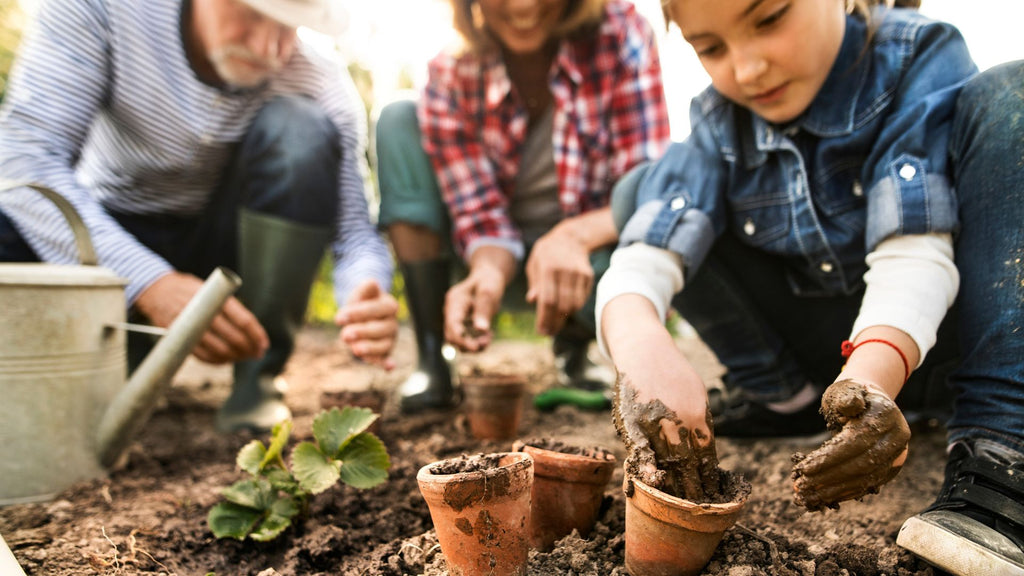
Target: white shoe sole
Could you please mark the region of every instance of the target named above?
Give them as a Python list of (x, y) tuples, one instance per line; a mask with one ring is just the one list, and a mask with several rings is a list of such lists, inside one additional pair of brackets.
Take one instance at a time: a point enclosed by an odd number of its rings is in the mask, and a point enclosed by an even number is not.
[(951, 532), (945, 528), (915, 516), (907, 520), (901, 528), (896, 541), (897, 545), (907, 550), (931, 564), (956, 576), (1024, 576), (1024, 568), (987, 548)]

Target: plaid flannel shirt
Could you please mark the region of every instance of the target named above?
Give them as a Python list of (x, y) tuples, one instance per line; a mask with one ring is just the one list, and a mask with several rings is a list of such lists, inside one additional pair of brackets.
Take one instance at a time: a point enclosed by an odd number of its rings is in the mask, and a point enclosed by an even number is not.
[[(548, 76), (553, 100), (553, 148), (563, 217), (569, 217), (607, 206), (613, 184), (635, 164), (661, 156), (669, 142), (669, 124), (655, 39), (651, 26), (627, 1), (609, 0), (602, 23), (593, 35), (562, 40)], [(451, 217), (455, 250), (467, 257), (481, 239), (498, 239), (502, 244), (521, 243), (521, 237), (510, 218), (508, 209), (520, 163), (520, 154), (527, 135), (528, 113), (520, 97), (515, 93), (499, 53), (482, 54), (442, 52), (430, 62), (428, 83), (419, 106), (419, 120), (423, 133), (423, 146), (430, 157)]]

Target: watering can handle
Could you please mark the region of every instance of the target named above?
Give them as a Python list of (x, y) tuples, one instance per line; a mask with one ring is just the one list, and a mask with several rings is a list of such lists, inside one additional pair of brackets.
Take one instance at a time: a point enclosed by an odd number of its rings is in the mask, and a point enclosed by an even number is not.
[(28, 187), (38, 192), (55, 204), (67, 221), (75, 238), (76, 247), (78, 252), (80, 263), (84, 265), (94, 266), (99, 263), (86, 225), (73, 205), (63, 196), (51, 189), (40, 184), (20, 182), (0, 179), (0, 192), (21, 187)]

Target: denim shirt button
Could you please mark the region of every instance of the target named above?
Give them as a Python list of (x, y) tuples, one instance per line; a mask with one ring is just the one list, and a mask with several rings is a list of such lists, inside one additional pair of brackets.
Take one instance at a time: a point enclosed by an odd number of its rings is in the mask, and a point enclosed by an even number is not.
[(686, 205), (686, 200), (681, 197), (677, 197), (672, 199), (670, 203), (670, 208), (675, 211), (682, 210)]
[(852, 186), (852, 194), (857, 197), (862, 197), (864, 192), (863, 191), (863, 186), (859, 180), (854, 180)]
[(899, 171), (899, 175), (903, 180), (907, 181), (911, 181), (916, 175), (916, 169), (912, 165), (908, 164), (904, 164)]
[(752, 236), (756, 231), (756, 227), (752, 219), (748, 218), (743, 225), (743, 229), (744, 233), (748, 236)]
[(834, 268), (832, 262), (825, 261), (820, 264), (819, 268), (823, 273), (828, 274), (832, 272)]

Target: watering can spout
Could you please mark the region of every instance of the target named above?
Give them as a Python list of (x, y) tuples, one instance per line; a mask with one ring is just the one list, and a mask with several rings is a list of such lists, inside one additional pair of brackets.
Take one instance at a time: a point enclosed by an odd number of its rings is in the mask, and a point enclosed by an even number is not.
[(166, 333), (134, 372), (128, 382), (115, 397), (105, 412), (97, 432), (100, 462), (105, 468), (114, 465), (126, 447), (148, 418), (158, 400), (168, 388), (173, 377), (226, 301), (241, 286), (241, 279), (234, 273), (224, 268), (217, 268), (207, 279), (201, 288), (171, 325)]

